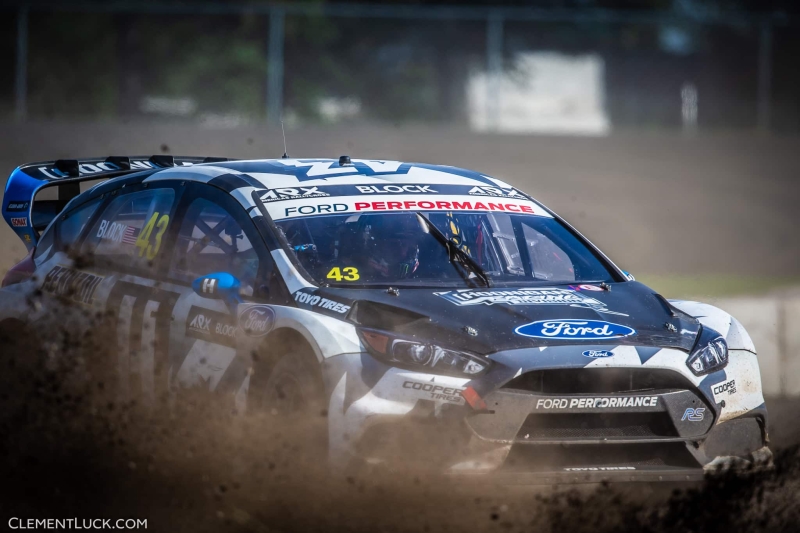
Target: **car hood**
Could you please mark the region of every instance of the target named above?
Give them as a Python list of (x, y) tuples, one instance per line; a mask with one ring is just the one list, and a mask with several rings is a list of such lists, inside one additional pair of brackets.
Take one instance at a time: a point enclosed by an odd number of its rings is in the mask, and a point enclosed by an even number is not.
[(327, 300), (341, 303), (331, 314), (341, 317), (342, 305), (351, 307), (345, 319), (364, 327), (386, 330), (451, 347), (483, 354), (518, 348), (582, 344), (591, 345), (634, 345), (691, 350), (701, 327), (697, 320), (673, 307), (653, 290), (638, 282), (619, 282), (602, 287), (584, 284), (463, 289), (431, 288), (401, 288), (397, 291), (378, 289), (322, 288), (308, 290), (305, 296), (295, 298), (299, 305), (322, 313), (333, 306), (319, 304)]

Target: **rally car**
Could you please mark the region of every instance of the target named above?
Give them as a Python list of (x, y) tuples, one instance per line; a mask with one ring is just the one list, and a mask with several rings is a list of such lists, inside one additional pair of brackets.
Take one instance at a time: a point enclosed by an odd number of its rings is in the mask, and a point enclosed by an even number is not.
[(720, 309), (698, 302), (669, 300), (622, 271), (566, 221), (516, 187), (481, 173), (448, 166), (357, 158), (242, 160), (162, 156), (50, 161), (20, 166), (9, 178), (2, 204), (3, 216), (31, 253), (6, 275), (0, 295), (0, 328), (8, 336), (33, 331), (42, 342), (67, 320), (46, 311), (60, 305), (89, 317), (113, 317), (105, 332), (116, 346), (110, 360), (116, 370), (115, 395), (151, 405), (170, 391), (185, 388), (213, 391), (216, 401), (233, 403), (240, 411), (264, 409), (301, 416), (311, 404), (325, 407), (329, 465), (343, 471), (428, 456), (443, 475), (516, 482), (696, 480), (719, 466), (764, 466), (770, 462), (765, 408), (755, 347), (741, 323)]

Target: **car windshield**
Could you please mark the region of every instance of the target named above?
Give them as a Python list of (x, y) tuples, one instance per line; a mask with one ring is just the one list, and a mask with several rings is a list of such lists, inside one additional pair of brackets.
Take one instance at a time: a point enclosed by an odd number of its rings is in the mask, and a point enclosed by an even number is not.
[[(535, 282), (557, 283), (613, 281), (612, 275), (595, 253), (555, 218), (525, 214), (444, 212), (422, 211), (397, 213), (324, 215), (278, 221), (277, 225), (298, 261), (317, 283), (341, 286), (380, 286), (403, 285), (443, 286), (480, 284), (479, 279), (487, 278), (493, 286), (512, 285)], [(468, 268), (455, 259), (459, 256), (450, 247), (457, 247), (473, 259)], [(440, 232), (432, 231), (421, 217), (426, 217)]]

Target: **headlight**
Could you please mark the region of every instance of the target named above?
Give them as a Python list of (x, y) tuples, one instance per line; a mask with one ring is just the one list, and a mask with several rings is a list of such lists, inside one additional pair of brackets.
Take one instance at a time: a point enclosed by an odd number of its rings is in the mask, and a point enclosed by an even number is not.
[(359, 335), (371, 354), (391, 365), (425, 371), (438, 374), (453, 375), (468, 377), (476, 377), (484, 372), (490, 366), (490, 361), (475, 355), (449, 349), (433, 344), (425, 343), (376, 330), (364, 329), (359, 329)]
[(703, 328), (696, 344), (695, 348), (687, 360), (687, 365), (694, 374), (698, 376), (718, 370), (726, 366), (728, 359), (728, 347), (724, 338), (715, 331), (708, 328)]

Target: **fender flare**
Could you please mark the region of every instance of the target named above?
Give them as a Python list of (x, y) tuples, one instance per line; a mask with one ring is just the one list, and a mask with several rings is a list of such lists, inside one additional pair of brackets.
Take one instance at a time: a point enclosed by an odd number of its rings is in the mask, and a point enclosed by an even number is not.
[(354, 325), (333, 317), (329, 317), (313, 311), (287, 306), (271, 306), (275, 313), (275, 322), (271, 333), (265, 337), (265, 341), (269, 343), (270, 335), (281, 330), (289, 330), (304, 338), (319, 363), (331, 357), (345, 353), (359, 353), (363, 350)]
[(742, 324), (731, 315), (720, 308), (702, 302), (679, 300), (668, 300), (670, 304), (698, 320), (701, 324), (717, 331), (724, 336), (730, 350), (743, 350), (757, 354), (753, 341)]

